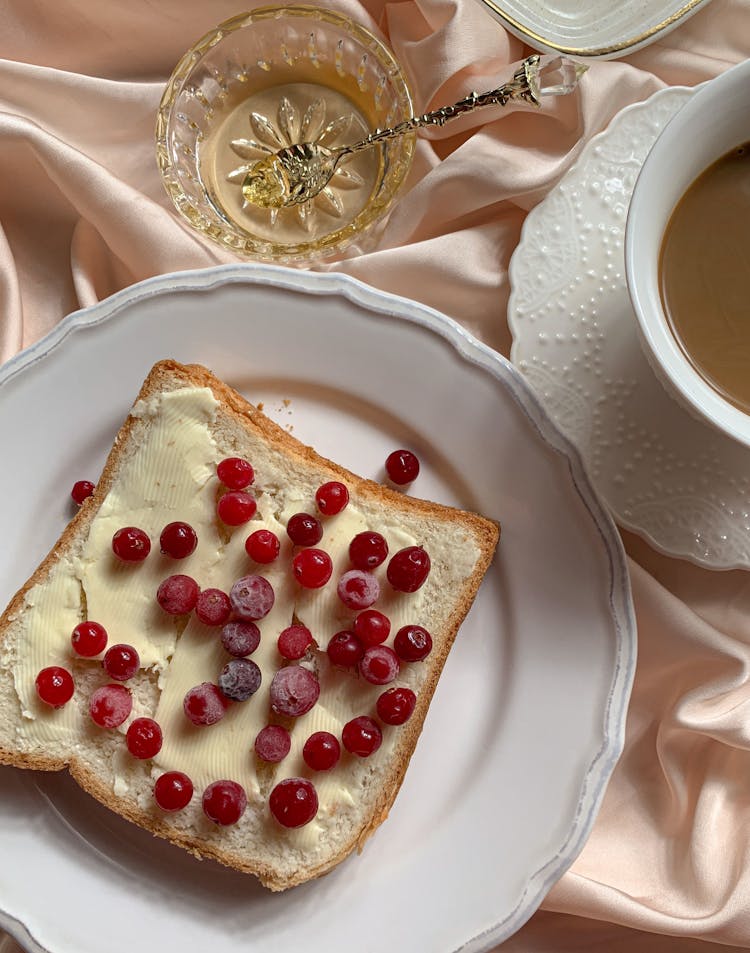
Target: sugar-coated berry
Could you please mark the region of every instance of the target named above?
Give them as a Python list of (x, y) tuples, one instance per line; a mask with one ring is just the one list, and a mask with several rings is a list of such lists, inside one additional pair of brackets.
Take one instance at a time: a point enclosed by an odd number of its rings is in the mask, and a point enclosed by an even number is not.
[(313, 637), (309, 629), (305, 625), (296, 624), (286, 628), (280, 633), (277, 643), (278, 649), (283, 658), (290, 660), (297, 660), (302, 658), (305, 654), (309, 646), (313, 644)]
[(349, 547), (349, 557), (354, 567), (363, 570), (373, 570), (384, 562), (388, 554), (388, 546), (384, 537), (379, 533), (372, 531), (365, 531), (356, 535), (351, 541)]
[(411, 716), (416, 706), (416, 695), (412, 690), (406, 687), (394, 687), (381, 694), (376, 702), (376, 709), (378, 716), (383, 723), (392, 726), (403, 725)]
[(291, 665), (280, 669), (275, 673), (270, 688), (270, 700), (271, 708), (276, 714), (292, 717), (299, 717), (312, 709), (320, 696), (320, 686), (317, 678), (312, 672), (300, 665)]
[(364, 646), (357, 636), (349, 630), (343, 630), (334, 634), (329, 641), (326, 651), (330, 661), (334, 665), (345, 668), (352, 668), (357, 665), (364, 653)]
[(225, 624), (222, 629), (221, 640), (223, 647), (230, 655), (240, 658), (252, 654), (257, 648), (260, 642), (261, 635), (259, 627), (253, 621), (232, 621)]
[(154, 798), (157, 804), (163, 811), (172, 812), (184, 809), (191, 801), (194, 790), (193, 784), (189, 776), (182, 772), (176, 771), (172, 771), (162, 774), (156, 781), (154, 787)]
[(303, 758), (305, 762), (312, 770), (325, 771), (332, 769), (338, 763), (340, 756), (340, 744), (335, 735), (326, 731), (318, 731), (309, 736), (303, 747)]
[(340, 599), (347, 608), (358, 610), (369, 608), (376, 602), (380, 595), (380, 585), (376, 577), (371, 573), (356, 568), (347, 571), (341, 576), (337, 585), (337, 593)]
[(269, 808), (275, 819), (283, 826), (289, 828), (298, 828), (308, 823), (316, 816), (318, 809), (318, 797), (314, 785), (309, 780), (301, 778), (288, 778), (278, 783), (271, 792), (269, 799)]
[(330, 481), (321, 485), (317, 490), (315, 494), (315, 498), (318, 509), (320, 513), (326, 516), (331, 516), (340, 513), (347, 505), (349, 501), (349, 493), (347, 487), (342, 483), (338, 481)]
[(106, 629), (99, 623), (91, 620), (87, 620), (78, 624), (73, 630), (71, 637), (71, 644), (75, 653), (81, 657), (92, 658), (100, 654), (106, 648), (108, 637)]
[(80, 506), (84, 501), (86, 499), (92, 495), (95, 489), (95, 484), (90, 481), (85, 480), (81, 480), (75, 482), (71, 490), (71, 497), (76, 504)]
[(305, 588), (314, 589), (320, 588), (328, 582), (331, 576), (333, 567), (331, 558), (325, 551), (314, 548), (307, 548), (296, 554), (293, 559), (293, 574), (298, 583)]
[(323, 531), (321, 522), (312, 514), (301, 512), (293, 515), (288, 520), (286, 529), (287, 534), (294, 545), (309, 547), (314, 546), (322, 539)]
[(116, 557), (125, 562), (141, 562), (149, 555), (151, 548), (151, 542), (149, 536), (141, 529), (137, 527), (123, 527), (114, 533), (112, 541), (112, 549)]
[(163, 741), (163, 736), (161, 728), (155, 720), (147, 717), (141, 717), (133, 720), (126, 731), (126, 743), (128, 750), (133, 757), (143, 760), (155, 757), (161, 749)]
[(164, 579), (158, 588), (156, 596), (158, 604), (165, 612), (175, 615), (181, 615), (189, 613), (195, 608), (200, 590), (198, 583), (190, 576), (183, 574), (175, 574)]
[(370, 684), (383, 685), (392, 682), (398, 675), (400, 668), (398, 656), (390, 647), (383, 645), (376, 645), (367, 647), (358, 667), (360, 673)]
[(168, 523), (164, 528), (160, 536), (160, 550), (162, 554), (175, 559), (185, 558), (193, 553), (197, 546), (198, 540), (196, 531), (187, 523), (180, 521)]
[(280, 542), (276, 534), (269, 530), (265, 529), (259, 529), (250, 534), (245, 542), (245, 549), (249, 557), (254, 561), (261, 564), (268, 564), (274, 561), (278, 557), (280, 550)]
[(427, 657), (432, 649), (433, 642), (430, 634), (424, 627), (417, 625), (406, 625), (399, 629), (394, 639), (394, 649), (399, 658), (408, 662), (420, 661)]
[(260, 687), (262, 676), (259, 666), (252, 660), (245, 658), (233, 658), (222, 668), (217, 681), (221, 692), (228, 698), (236, 702), (242, 702), (248, 700)]
[(354, 619), (353, 628), (354, 633), (365, 646), (380, 644), (386, 641), (390, 633), (391, 623), (387, 616), (375, 609), (366, 609), (358, 614)]
[(388, 565), (386, 574), (389, 582), (395, 590), (408, 593), (414, 592), (422, 586), (428, 577), (431, 566), (430, 556), (421, 546), (410, 546), (402, 549), (393, 556)]
[(217, 515), (222, 522), (229, 526), (236, 526), (246, 523), (254, 516), (257, 509), (257, 502), (251, 494), (240, 490), (231, 490), (219, 498), (217, 505)]
[(226, 624), (231, 616), (232, 608), (229, 596), (221, 590), (216, 588), (209, 588), (199, 592), (195, 607), (195, 614), (202, 623), (209, 626), (218, 626)]
[(122, 684), (108, 684), (99, 688), (92, 694), (89, 705), (89, 714), (94, 723), (101, 727), (109, 729), (119, 727), (129, 716), (132, 710), (132, 697), (130, 691)]
[(264, 577), (257, 575), (247, 575), (236, 581), (232, 586), (230, 592), (230, 600), (233, 611), (240, 619), (245, 620), (255, 621), (265, 617), (274, 605), (275, 595), (271, 583)]
[(229, 826), (240, 820), (247, 807), (247, 796), (243, 787), (235, 781), (222, 779), (211, 783), (205, 790), (202, 797), (202, 805), (204, 813), (211, 821), (221, 826)]
[(223, 459), (217, 466), (217, 475), (221, 483), (229, 489), (234, 490), (241, 490), (252, 484), (255, 476), (253, 467), (250, 463), (243, 459), (238, 457), (231, 457)]
[(37, 675), (35, 681), (36, 692), (41, 701), (54, 708), (59, 708), (66, 704), (72, 697), (75, 689), (73, 677), (67, 670), (59, 666), (50, 666), (41, 670)]
[(367, 757), (374, 753), (380, 746), (382, 742), (382, 733), (378, 723), (368, 716), (359, 716), (346, 723), (342, 732), (342, 741), (345, 748), (351, 753), (360, 757)]
[(229, 701), (215, 684), (208, 682), (203, 682), (188, 690), (184, 697), (183, 708), (186, 716), (194, 724), (198, 726), (209, 726), (215, 724), (224, 717)]
[(254, 744), (255, 753), (262, 760), (269, 763), (279, 763), (288, 755), (291, 748), (291, 735), (287, 729), (279, 725), (266, 725), (257, 735)]
[(140, 666), (140, 660), (138, 652), (133, 646), (126, 644), (117, 644), (110, 647), (105, 654), (102, 663), (104, 669), (111, 678), (117, 681), (127, 681), (137, 672)]
[(385, 464), (385, 468), (389, 478), (394, 484), (401, 485), (405, 485), (414, 481), (419, 474), (420, 464), (416, 455), (411, 451), (404, 449), (399, 449), (390, 453), (386, 459)]

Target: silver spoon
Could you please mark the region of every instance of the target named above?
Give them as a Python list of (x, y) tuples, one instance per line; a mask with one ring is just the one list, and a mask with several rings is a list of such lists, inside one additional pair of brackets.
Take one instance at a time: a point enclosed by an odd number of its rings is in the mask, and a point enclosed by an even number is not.
[(511, 101), (523, 101), (540, 107), (542, 95), (566, 95), (574, 90), (587, 67), (563, 57), (532, 55), (523, 62), (510, 81), (493, 90), (480, 94), (473, 92), (454, 104), (405, 120), (390, 128), (378, 130), (356, 143), (330, 149), (317, 143), (306, 142), (290, 145), (255, 163), (241, 182), (242, 193), (246, 201), (260, 208), (276, 209), (303, 204), (315, 197), (328, 184), (342, 159), (384, 141), (396, 138), (418, 128), (434, 125), (441, 126), (447, 121), (475, 109), (492, 105), (504, 106)]

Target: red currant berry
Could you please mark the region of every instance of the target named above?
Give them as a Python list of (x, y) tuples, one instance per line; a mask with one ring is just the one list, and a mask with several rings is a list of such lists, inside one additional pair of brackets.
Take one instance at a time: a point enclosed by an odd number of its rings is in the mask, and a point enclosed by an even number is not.
[(185, 558), (193, 553), (197, 546), (198, 539), (195, 530), (185, 522), (176, 521), (166, 525), (160, 536), (160, 549), (162, 554), (177, 559)]
[(257, 625), (251, 621), (242, 622), (238, 621), (229, 622), (222, 628), (221, 641), (224, 648), (229, 654), (235, 657), (244, 657), (253, 653), (257, 648), (260, 642), (261, 634)]
[(163, 774), (158, 778), (154, 786), (154, 798), (157, 804), (163, 811), (170, 812), (181, 810), (187, 806), (192, 798), (194, 788), (191, 780), (184, 772), (172, 771)]
[(243, 787), (236, 782), (229, 780), (218, 780), (209, 785), (203, 793), (202, 802), (203, 811), (210, 820), (221, 826), (228, 826), (238, 822), (247, 808), (247, 796)]
[(319, 731), (310, 735), (303, 747), (303, 758), (305, 762), (312, 770), (321, 771), (331, 770), (338, 762), (340, 757), (340, 745), (338, 740), (331, 732)]
[(272, 531), (265, 529), (260, 529), (250, 534), (245, 543), (245, 548), (249, 557), (257, 563), (268, 564), (272, 562), (278, 557), (280, 550), (280, 542), (277, 536)]
[(402, 725), (412, 716), (416, 703), (416, 695), (411, 689), (404, 687), (396, 687), (388, 690), (379, 696), (376, 705), (376, 709), (378, 716), (385, 724), (393, 726)]
[(126, 738), (127, 747), (131, 755), (141, 760), (155, 757), (161, 749), (163, 741), (162, 730), (156, 721), (147, 717), (141, 717), (133, 720), (127, 729)]
[(421, 661), (429, 655), (433, 645), (430, 633), (422, 627), (417, 625), (407, 625), (398, 630), (394, 640), (394, 648), (397, 655), (403, 660), (409, 662)]
[(318, 809), (318, 797), (314, 786), (309, 780), (300, 778), (288, 778), (278, 783), (271, 792), (269, 799), (269, 808), (276, 820), (283, 826), (289, 828), (298, 828), (308, 823), (316, 816)]
[(74, 482), (71, 492), (71, 497), (76, 504), (81, 505), (84, 501), (86, 499), (92, 495), (95, 489), (94, 483), (84, 480)]
[(388, 546), (384, 537), (379, 533), (372, 531), (366, 531), (358, 534), (351, 541), (349, 548), (349, 556), (352, 563), (356, 568), (363, 570), (371, 570), (376, 568), (384, 562), (388, 554)]
[(89, 705), (89, 714), (94, 723), (101, 727), (109, 729), (119, 727), (128, 717), (132, 710), (132, 697), (130, 691), (124, 686), (120, 684), (109, 684), (99, 688), (92, 694)]
[(85, 621), (78, 624), (74, 629), (71, 636), (71, 642), (73, 649), (77, 655), (87, 658), (92, 658), (98, 655), (106, 648), (108, 637), (106, 630), (101, 624), (93, 621)]
[(147, 534), (142, 530), (136, 527), (125, 527), (115, 532), (112, 541), (112, 549), (117, 558), (125, 562), (140, 562), (147, 558), (151, 548), (151, 543)]
[(391, 559), (387, 568), (387, 577), (392, 587), (398, 591), (410, 593), (419, 589), (427, 579), (431, 564), (429, 554), (420, 546), (411, 546), (400, 550)]
[(187, 614), (195, 608), (200, 590), (198, 584), (192, 577), (181, 574), (176, 574), (168, 577), (159, 585), (156, 597), (159, 604), (164, 611), (170, 614), (177, 615)]
[(320, 696), (320, 687), (317, 677), (309, 670), (299, 665), (291, 665), (280, 669), (275, 673), (270, 688), (270, 699), (271, 709), (277, 714), (292, 717), (299, 717), (312, 709)]
[(367, 757), (375, 752), (380, 746), (382, 742), (382, 733), (380, 728), (374, 720), (367, 716), (359, 716), (346, 723), (342, 732), (342, 741), (347, 751), (360, 757)]
[(59, 708), (66, 704), (73, 696), (75, 687), (72, 675), (64, 668), (57, 666), (51, 666), (41, 670), (36, 677), (35, 682), (36, 691), (41, 701), (54, 708)]
[(217, 475), (221, 483), (229, 489), (234, 490), (241, 490), (252, 484), (254, 480), (254, 470), (250, 463), (241, 458), (235, 457), (231, 457), (223, 460), (217, 465)]
[(389, 454), (385, 462), (385, 468), (389, 478), (394, 484), (403, 485), (413, 482), (416, 478), (420, 469), (419, 461), (415, 454), (408, 450), (402, 449), (398, 449)]
[(288, 755), (291, 748), (291, 736), (287, 729), (278, 725), (268, 725), (259, 732), (255, 740), (254, 747), (257, 756), (262, 760), (269, 763), (279, 763)]
[(220, 498), (217, 504), (217, 515), (222, 522), (229, 526), (237, 526), (248, 522), (254, 515), (257, 509), (257, 503), (254, 497), (245, 491), (229, 491)]
[(365, 646), (380, 644), (386, 641), (390, 633), (391, 623), (387, 616), (377, 610), (367, 609), (358, 614), (354, 620), (353, 627), (354, 633)]
[(275, 595), (271, 583), (264, 577), (257, 575), (247, 575), (236, 581), (232, 586), (230, 592), (230, 600), (232, 608), (238, 617), (243, 620), (256, 621), (266, 616), (274, 605)]
[(196, 602), (195, 611), (197, 618), (207, 626), (218, 626), (223, 625), (228, 621), (231, 614), (232, 608), (229, 596), (221, 590), (214, 588), (209, 588), (199, 592)]
[(322, 539), (323, 533), (322, 525), (316, 517), (307, 513), (297, 513), (289, 518), (286, 529), (287, 534), (294, 545), (310, 547), (308, 546), (314, 546)]
[(326, 516), (331, 516), (340, 513), (347, 505), (349, 501), (349, 495), (347, 487), (343, 483), (336, 481), (330, 481), (320, 486), (316, 492), (315, 497), (317, 506), (320, 513)]
[(302, 658), (314, 640), (309, 629), (302, 625), (293, 625), (286, 628), (280, 633), (277, 644), (279, 652), (283, 658), (290, 660), (297, 660)]
[(305, 588), (314, 589), (320, 588), (328, 582), (332, 573), (332, 562), (330, 556), (322, 550), (311, 548), (303, 550), (295, 555), (293, 561), (293, 574), (298, 583)]
[(327, 654), (332, 664), (340, 667), (351, 668), (357, 665), (364, 653), (364, 646), (356, 635), (352, 632), (344, 630), (334, 634), (327, 645)]
[(110, 647), (105, 654), (102, 662), (104, 669), (111, 678), (121, 682), (130, 679), (138, 670), (140, 666), (140, 659), (137, 651), (133, 646), (125, 644), (117, 644)]
[(186, 716), (194, 724), (200, 726), (210, 726), (221, 720), (224, 716), (229, 702), (217, 686), (209, 682), (204, 682), (188, 690), (184, 698), (183, 707)]
[(390, 683), (397, 677), (400, 667), (398, 656), (390, 647), (383, 645), (376, 645), (368, 647), (359, 663), (359, 672), (370, 683), (380, 685)]
[(248, 700), (260, 687), (262, 676), (259, 666), (252, 660), (245, 658), (232, 658), (223, 668), (218, 677), (218, 685), (223, 695), (235, 702), (242, 702)]
[(376, 602), (380, 595), (380, 585), (376, 577), (371, 573), (358, 569), (351, 569), (343, 574), (339, 580), (337, 587), (337, 592), (340, 599), (347, 608), (358, 610), (369, 608)]

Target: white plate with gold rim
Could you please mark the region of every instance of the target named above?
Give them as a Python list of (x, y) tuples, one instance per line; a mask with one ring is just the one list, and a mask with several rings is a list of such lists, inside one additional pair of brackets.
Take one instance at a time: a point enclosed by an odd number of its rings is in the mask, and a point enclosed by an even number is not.
[(98, 473), (111, 440), (151, 364), (163, 357), (204, 363), (326, 455), (365, 475), (378, 478), (387, 451), (408, 442), (423, 459), (415, 494), (480, 510), (504, 524), (500, 550), (449, 658), (404, 784), (390, 816), (363, 849), (324, 878), (278, 895), (266, 892), (254, 879), (194, 858), (128, 824), (82, 793), (68, 777), (0, 768), (0, 924), (34, 953), (160, 953), (165, 949), (256, 950), (305, 951), (487, 951), (518, 929), (583, 847), (622, 745), (637, 645), (626, 564), (618, 534), (589, 483), (579, 458), (510, 364), (443, 316), (411, 301), (382, 294), (344, 276), (306, 273), (268, 266), (236, 265), (151, 279), (64, 320), (49, 337), (0, 368), (0, 443), (5, 449), (0, 566), (0, 601), (5, 602), (35, 566), (71, 515), (66, 493), (76, 478)]

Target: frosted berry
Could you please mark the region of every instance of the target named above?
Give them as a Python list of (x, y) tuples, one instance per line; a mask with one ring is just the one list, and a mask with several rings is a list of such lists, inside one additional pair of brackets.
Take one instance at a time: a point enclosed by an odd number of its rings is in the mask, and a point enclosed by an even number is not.
[(200, 590), (198, 584), (192, 577), (182, 574), (176, 574), (168, 577), (159, 585), (156, 597), (160, 606), (165, 612), (175, 615), (181, 615), (189, 613), (195, 608)]
[(217, 466), (217, 475), (221, 483), (229, 489), (234, 490), (242, 490), (253, 483), (255, 474), (252, 465), (244, 459), (237, 457), (232, 457), (222, 460)]
[(291, 736), (287, 729), (279, 725), (266, 725), (258, 734), (255, 740), (254, 747), (257, 756), (262, 760), (269, 763), (279, 763), (288, 755), (291, 748)]
[(394, 648), (397, 655), (403, 660), (409, 662), (421, 661), (429, 655), (433, 645), (430, 633), (423, 626), (413, 625), (408, 625), (399, 629), (394, 639)]
[(316, 504), (320, 513), (326, 516), (331, 516), (340, 513), (347, 505), (349, 501), (349, 495), (347, 487), (343, 483), (336, 481), (331, 481), (325, 483), (318, 488), (315, 495)]
[(321, 771), (331, 770), (338, 762), (340, 757), (340, 745), (336, 736), (329, 732), (319, 731), (312, 734), (306, 741), (303, 747), (303, 758), (305, 762), (312, 770)]
[(379, 696), (376, 705), (376, 710), (379, 718), (387, 725), (396, 726), (404, 724), (411, 716), (416, 704), (416, 695), (411, 689), (404, 687), (396, 687), (388, 690)]
[(140, 666), (140, 659), (137, 651), (133, 646), (126, 644), (117, 644), (110, 647), (105, 654), (102, 663), (104, 669), (111, 678), (117, 681), (127, 681), (137, 672)]
[(209, 682), (204, 682), (188, 690), (183, 701), (183, 708), (186, 716), (194, 724), (198, 726), (209, 726), (215, 724), (223, 718), (229, 703), (217, 686)]
[(132, 710), (132, 697), (130, 691), (124, 686), (120, 684), (108, 684), (97, 689), (91, 697), (89, 705), (89, 714), (94, 723), (101, 727), (109, 729), (119, 727), (128, 717)]
[(289, 665), (275, 672), (270, 688), (270, 699), (271, 709), (277, 714), (292, 717), (298, 717), (309, 711), (316, 703), (320, 694), (320, 687), (317, 677), (309, 670), (299, 665)]
[(154, 786), (154, 798), (157, 804), (163, 811), (172, 812), (184, 809), (192, 799), (194, 788), (191, 780), (184, 772), (172, 771), (163, 774), (158, 778)]
[(385, 460), (385, 468), (389, 478), (394, 484), (401, 485), (405, 485), (414, 481), (419, 474), (420, 466), (418, 458), (413, 452), (403, 449), (392, 451)]
[(307, 513), (301, 512), (290, 517), (286, 528), (287, 534), (294, 545), (309, 547), (314, 546), (322, 539), (323, 533), (322, 525), (316, 517)]
[(195, 607), (195, 614), (202, 623), (209, 626), (218, 626), (223, 625), (229, 620), (232, 608), (229, 596), (220, 589), (210, 588), (199, 592)]
[(384, 537), (375, 531), (365, 531), (356, 535), (352, 540), (349, 547), (349, 557), (354, 567), (363, 570), (371, 570), (376, 568), (384, 562), (388, 554), (388, 546)]
[(280, 550), (280, 542), (276, 534), (269, 530), (265, 529), (261, 529), (255, 531), (249, 535), (245, 543), (245, 549), (249, 557), (256, 562), (262, 564), (268, 564), (274, 561), (278, 557)]
[(262, 679), (261, 670), (254, 661), (244, 658), (232, 658), (222, 669), (217, 680), (219, 688), (225, 696), (233, 701), (242, 702), (250, 698), (259, 689)]
[(211, 821), (221, 826), (228, 826), (238, 822), (247, 808), (247, 796), (243, 786), (231, 780), (219, 780), (210, 784), (205, 790), (202, 797), (202, 805), (204, 813)]
[(357, 665), (364, 653), (364, 646), (357, 636), (352, 631), (344, 630), (338, 632), (331, 637), (326, 650), (331, 663), (337, 666), (345, 668), (351, 668)]
[(368, 682), (378, 685), (388, 684), (397, 677), (400, 667), (398, 656), (390, 647), (383, 645), (376, 645), (368, 647), (359, 663), (359, 672)]
[(257, 509), (257, 504), (255, 498), (247, 492), (231, 490), (219, 498), (217, 505), (217, 515), (222, 522), (229, 526), (236, 526), (246, 523), (254, 516)]
[(92, 658), (100, 654), (107, 647), (108, 635), (105, 628), (99, 623), (90, 620), (79, 623), (73, 630), (71, 637), (71, 642), (73, 649), (77, 655), (87, 658)]
[(193, 553), (196, 549), (198, 540), (196, 532), (189, 524), (179, 521), (174, 521), (164, 527), (160, 536), (160, 549), (162, 554), (177, 559), (185, 558)]
[(252, 654), (257, 648), (260, 642), (261, 634), (257, 625), (250, 621), (233, 621), (225, 624), (222, 629), (221, 640), (224, 649), (231, 655), (239, 658)]
[(301, 778), (288, 778), (278, 783), (271, 792), (269, 799), (269, 808), (276, 820), (283, 826), (289, 828), (298, 828), (308, 823), (316, 816), (318, 809), (318, 797), (314, 786), (309, 780)]
[(145, 560), (151, 549), (150, 537), (142, 529), (135, 527), (123, 527), (115, 532), (112, 541), (112, 548), (116, 557), (125, 562), (139, 562)]
[(236, 581), (230, 589), (230, 600), (232, 608), (240, 619), (254, 621), (265, 617), (274, 605), (275, 597), (273, 588), (270, 582), (262, 576), (256, 575), (247, 575)]
[(72, 676), (67, 670), (59, 666), (51, 666), (41, 670), (36, 677), (35, 686), (38, 697), (45, 703), (54, 708), (60, 708), (72, 698), (75, 688)]
[(71, 490), (71, 497), (76, 504), (81, 505), (84, 501), (86, 499), (92, 495), (95, 489), (94, 483), (86, 480), (82, 480), (75, 482)]
[(380, 585), (376, 577), (371, 573), (358, 569), (351, 569), (343, 574), (339, 580), (337, 587), (337, 592), (340, 599), (347, 608), (358, 610), (369, 608), (376, 602), (380, 595)]
[(366, 609), (358, 614), (354, 619), (353, 628), (354, 633), (365, 646), (382, 644), (388, 637), (392, 626), (387, 616), (375, 609)]
[(309, 547), (296, 554), (293, 560), (293, 574), (298, 583), (305, 588), (315, 589), (320, 588), (328, 582), (331, 576), (333, 568), (331, 558), (325, 551)]
[(347, 751), (360, 757), (367, 757), (374, 753), (380, 746), (382, 742), (382, 731), (375, 720), (367, 716), (359, 716), (346, 723), (342, 732), (342, 741)]
[(387, 568), (387, 578), (392, 587), (398, 591), (410, 593), (419, 589), (427, 579), (431, 565), (429, 554), (420, 546), (411, 546), (400, 550), (391, 559)]
[(302, 658), (314, 640), (309, 629), (302, 625), (296, 624), (286, 628), (280, 633), (277, 644), (279, 652), (283, 658), (290, 660), (297, 660)]
[(161, 749), (163, 741), (162, 730), (156, 721), (147, 717), (141, 717), (133, 720), (127, 729), (126, 738), (127, 747), (131, 755), (141, 760), (155, 757)]

